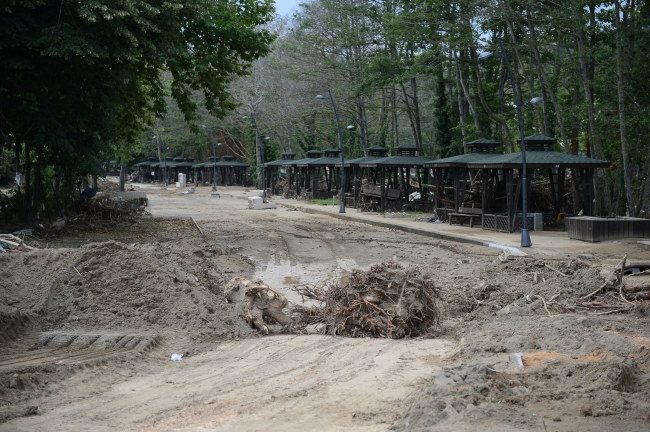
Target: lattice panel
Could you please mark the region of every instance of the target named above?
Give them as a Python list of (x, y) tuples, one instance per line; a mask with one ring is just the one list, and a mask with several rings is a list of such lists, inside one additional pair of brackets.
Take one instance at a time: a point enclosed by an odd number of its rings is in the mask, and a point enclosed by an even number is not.
[(490, 214), (487, 214), (483, 215), (483, 223), (482, 228), (488, 230), (496, 230), (496, 215)]
[(495, 227), (495, 231), (502, 232), (509, 232), (508, 223), (508, 218), (507, 216), (495, 215), (496, 221)]
[(542, 217), (543, 219), (543, 226), (554, 226), (556, 223), (556, 216), (552, 213), (543, 213)]
[[(513, 231), (520, 232), (522, 228), (523, 221), (523, 217), (522, 217), (518, 215), (515, 219), (514, 227)], [(529, 230), (533, 230), (534, 224), (534, 216), (529, 216), (528, 218), (527, 216), (528, 224), (528, 228)]]

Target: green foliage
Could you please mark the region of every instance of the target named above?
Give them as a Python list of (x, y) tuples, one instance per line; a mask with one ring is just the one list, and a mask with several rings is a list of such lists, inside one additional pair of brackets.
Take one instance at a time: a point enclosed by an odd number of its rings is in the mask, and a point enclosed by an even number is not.
[[(0, 93), (0, 129), (23, 150), (33, 168), (51, 166), (72, 184), (80, 175), (101, 173), (101, 161), (116, 157), (127, 160), (143, 150), (138, 146), (142, 132), (167, 110), (167, 104), (163, 72), (169, 72), (169, 93), (194, 134), (200, 131), (195, 122), (200, 107), (192, 93), (199, 91), (203, 98), (200, 104), (213, 117), (223, 117), (237, 105), (228, 91), (228, 84), (238, 76), (248, 73), (252, 62), (267, 53), (274, 36), (260, 26), (270, 20), (273, 9), (271, 0), (246, 0), (235, 2), (224, 0), (94, 0), (66, 3), (37, 0), (13, 0), (4, 3), (0, 16)], [(32, 172), (30, 179), (40, 173)], [(0, 155), (5, 144), (2, 140)]]

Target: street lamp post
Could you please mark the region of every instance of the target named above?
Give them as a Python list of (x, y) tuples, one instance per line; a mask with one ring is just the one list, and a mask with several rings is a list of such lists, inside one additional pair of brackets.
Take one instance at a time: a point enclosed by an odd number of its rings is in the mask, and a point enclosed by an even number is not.
[[(263, 145), (262, 141), (260, 137), (258, 126), (255, 118), (255, 114), (251, 112), (250, 118), (253, 123), (255, 127), (256, 135), (256, 148), (260, 157), (261, 171), (263, 191), (262, 196), (263, 199), (266, 199), (267, 196), (266, 191), (266, 183), (264, 162), (264, 158)], [(249, 119), (249, 116), (243, 116), (242, 119)], [(265, 141), (270, 140), (270, 137), (265, 137)]]
[(213, 184), (212, 191), (216, 191), (216, 146), (222, 147), (222, 143), (217, 143), (215, 146), (212, 127), (209, 127), (205, 125), (202, 125), (203, 128), (209, 131), (210, 135), (210, 140), (212, 144), (213, 148), (213, 154), (214, 158), (213, 160), (214, 164), (213, 169)]
[(499, 37), (500, 52), (486, 52), (479, 55), (478, 60), (481, 61), (491, 57), (496, 54), (502, 57), (506, 64), (515, 100), (518, 119), (521, 143), (522, 163), (522, 222), (521, 247), (530, 247), (532, 245), (527, 224), (527, 206), (528, 202), (527, 179), (526, 150), (525, 145), (523, 121), (522, 108), (534, 104), (542, 102), (543, 98), (536, 97), (522, 106), (519, 99), (509, 61), (502, 42)]
[(317, 95), (315, 98), (323, 100), (330, 100), (332, 104), (336, 118), (338, 135), (341, 155), (341, 195), (340, 208), (339, 213), (345, 213), (345, 185), (344, 162), (344, 151), (342, 135), (338, 111), (331, 92), (331, 89), (328, 90), (329, 97), (325, 97), (321, 95)]

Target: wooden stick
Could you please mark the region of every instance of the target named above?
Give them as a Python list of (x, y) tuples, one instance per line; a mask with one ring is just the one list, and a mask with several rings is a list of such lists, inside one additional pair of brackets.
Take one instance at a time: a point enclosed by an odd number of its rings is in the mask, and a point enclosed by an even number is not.
[(544, 307), (546, 311), (549, 316), (549, 317), (553, 317), (552, 316), (547, 307), (547, 305), (543, 297), (542, 297), (538, 295), (534, 296), (542, 300)]
[(205, 236), (205, 235), (203, 231), (195, 220), (193, 216), (191, 216), (191, 219), (194, 224), (195, 225), (197, 229), (204, 238)]
[(561, 275), (562, 276), (566, 277), (570, 277), (570, 275), (565, 274), (556, 269), (552, 267), (547, 264), (545, 264), (545, 268), (546, 267), (551, 270)]
[(75, 266), (73, 265), (74, 270), (79, 274), (80, 277), (81, 275), (81, 273), (77, 270)]
[(594, 291), (585, 296), (579, 298), (578, 300), (584, 300), (588, 299), (599, 292), (608, 285), (611, 279), (609, 280), (608, 280), (597, 289)]

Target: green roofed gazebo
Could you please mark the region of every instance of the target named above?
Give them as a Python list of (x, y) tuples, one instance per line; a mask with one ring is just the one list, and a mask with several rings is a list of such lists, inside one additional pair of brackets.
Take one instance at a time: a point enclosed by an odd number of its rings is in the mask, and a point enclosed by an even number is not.
[[(521, 219), (519, 215), (522, 177), (521, 173), (522, 159), (521, 152), (499, 155), (468, 162), (468, 168), (482, 171), (483, 192), (482, 196), (483, 220), (483, 228), (511, 232), (521, 229)], [(610, 166), (610, 162), (575, 155), (552, 151), (552, 139), (537, 135), (539, 148), (548, 149), (543, 151), (538, 150), (526, 151), (527, 168), (529, 172), (527, 176), (531, 180), (527, 182), (529, 196), (533, 174), (548, 174), (553, 204), (553, 212), (550, 217), (555, 218), (564, 211), (564, 197), (566, 170), (571, 170), (572, 178), (576, 179), (578, 173), (582, 183), (583, 199), (583, 215), (588, 216), (593, 215), (594, 184), (594, 170), (598, 168), (606, 168)], [(536, 210), (528, 208), (526, 212), (530, 215)], [(506, 202), (495, 202), (505, 198)], [(532, 219), (529, 225), (533, 226)]]
[(154, 156), (149, 156), (148, 160), (138, 163), (134, 165), (138, 169), (138, 173), (141, 178), (143, 182), (148, 181), (154, 182), (154, 173), (151, 167), (157, 164), (158, 159)]
[(287, 192), (287, 197), (292, 197), (295, 193), (295, 197), (299, 197), (304, 189), (305, 193), (312, 190), (310, 189), (311, 184), (309, 174), (307, 167), (303, 165), (304, 162), (317, 159), (323, 157), (323, 151), (319, 150), (310, 150), (305, 153), (306, 157), (298, 160), (293, 160), (284, 164), (287, 171), (290, 191)]
[[(433, 189), (433, 206), (441, 220), (447, 220), (447, 214), (457, 212), (459, 207), (463, 206), (466, 198), (471, 199), (481, 195), (476, 190), (479, 186), (476, 181), (476, 174), (473, 170), (468, 168), (468, 163), (498, 155), (495, 152), (501, 143), (487, 139), (481, 138), (463, 144), (464, 154), (449, 157), (428, 162), (423, 165), (429, 175), (429, 170), (434, 184), (425, 186)], [(453, 174), (453, 186), (448, 186), (444, 183), (449, 182)], [(454, 192), (449, 200), (447, 192)]]
[[(341, 151), (335, 148), (329, 148), (322, 151), (323, 156), (319, 158), (307, 158), (294, 164), (299, 168), (306, 168), (307, 172), (307, 176), (311, 181), (311, 193), (312, 199), (327, 198), (331, 198), (333, 187), (337, 194), (340, 187)], [(324, 176), (325, 184), (325, 189), (320, 190), (320, 180)]]
[[(280, 177), (280, 172), (282, 168), (294, 161), (296, 154), (292, 152), (285, 152), (281, 154), (281, 159), (270, 162), (265, 163), (264, 165), (266, 169), (267, 183), (271, 185), (271, 195), (277, 194), (278, 190), (278, 185)], [(290, 187), (290, 182), (287, 186), (288, 190)], [(283, 193), (287, 191), (282, 190)]]
[(371, 168), (363, 167), (360, 165), (372, 162), (388, 157), (388, 150), (386, 147), (378, 146), (368, 147), (366, 152), (368, 155), (354, 159), (348, 160), (344, 164), (346, 172), (346, 186), (352, 194), (352, 202), (345, 204), (353, 207), (357, 207), (359, 202), (363, 177), (365, 172), (371, 170)]
[[(422, 196), (423, 172), (423, 164), (431, 161), (431, 159), (421, 157), (417, 155), (419, 149), (415, 146), (409, 145), (402, 145), (394, 148), (396, 155), (378, 159), (373, 161), (365, 162), (358, 164), (361, 167), (374, 169), (372, 173), (369, 170), (367, 190), (362, 191), (361, 195), (371, 196), (379, 192), (380, 200), (380, 207), (381, 211), (385, 211), (388, 199), (399, 200), (408, 200), (411, 192), (411, 171), (415, 170), (418, 185), (418, 189)], [(378, 190), (376, 184), (377, 180), (379, 181)]]
[(222, 185), (230, 186), (234, 185), (245, 186), (247, 179), (247, 172), (250, 165), (236, 161), (234, 156), (230, 155), (223, 156), (221, 161), (216, 163), (218, 175), (219, 173)]
[[(214, 176), (214, 168), (215, 164), (219, 162), (220, 157), (216, 156), (210, 156), (208, 161), (202, 163), (198, 163), (194, 164), (194, 167), (197, 171), (197, 185), (211, 185), (215, 181)], [(216, 186), (216, 183), (213, 184)]]

